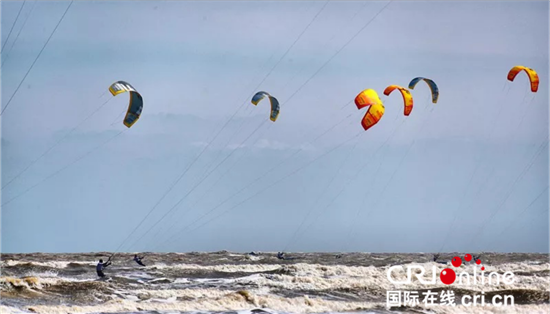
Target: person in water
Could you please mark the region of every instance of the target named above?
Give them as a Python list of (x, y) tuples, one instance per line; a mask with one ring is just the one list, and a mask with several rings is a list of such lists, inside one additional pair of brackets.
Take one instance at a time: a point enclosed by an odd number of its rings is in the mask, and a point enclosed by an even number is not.
[(142, 266), (146, 266), (146, 265), (142, 263), (142, 261), (143, 257), (138, 257), (136, 254), (133, 259), (135, 262)]
[(100, 259), (99, 262), (96, 267), (97, 275), (101, 278), (105, 277), (105, 275), (103, 272), (104, 269), (110, 265), (111, 265), (111, 261), (109, 260), (105, 263), (104, 264), (102, 259)]
[(440, 264), (446, 264), (448, 263), (444, 261), (440, 261), (438, 260), (440, 256), (440, 254), (434, 254), (433, 257), (433, 261)]
[(279, 259), (280, 259), (284, 260), (285, 258), (284, 253), (282, 252), (278, 252), (277, 257)]

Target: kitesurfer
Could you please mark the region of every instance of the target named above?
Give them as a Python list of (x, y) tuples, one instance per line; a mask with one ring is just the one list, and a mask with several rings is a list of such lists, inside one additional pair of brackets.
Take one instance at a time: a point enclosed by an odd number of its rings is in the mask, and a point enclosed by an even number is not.
[(277, 257), (279, 259), (284, 260), (285, 258), (285, 257), (283, 252), (278, 252)]
[(142, 257), (138, 257), (136, 254), (133, 259), (136, 263), (142, 266), (146, 266), (146, 265), (142, 263), (143, 255)]
[(111, 263), (110, 259), (105, 263), (104, 264), (102, 259), (100, 259), (99, 262), (96, 267), (97, 275), (102, 278), (106, 276), (105, 275), (103, 272), (104, 269), (110, 265), (111, 265)]
[(440, 254), (434, 254), (433, 257), (433, 261), (440, 264), (444, 264), (444, 265), (448, 263), (444, 261), (438, 261)]

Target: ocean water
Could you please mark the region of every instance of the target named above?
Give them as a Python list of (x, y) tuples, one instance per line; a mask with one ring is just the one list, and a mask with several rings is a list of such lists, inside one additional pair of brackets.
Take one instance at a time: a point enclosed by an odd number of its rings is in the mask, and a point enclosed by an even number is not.
[[(510, 253), (506, 254), (486, 253), (481, 255), (481, 266), (467, 261), (459, 267), (433, 262), (431, 254), (365, 253), (287, 253), (291, 260), (278, 260), (275, 253), (235, 253), (223, 251), (210, 253), (145, 253), (144, 263), (148, 266), (142, 267), (132, 261), (133, 254), (117, 254), (112, 265), (105, 270), (108, 280), (98, 279), (94, 268), (100, 258), (106, 260), (110, 252), (68, 254), (5, 254), (1, 256), (0, 313), (234, 313), (244, 314), (319, 313), (550, 313), (550, 264), (548, 255)], [(397, 285), (388, 280), (388, 268), (396, 266), (419, 265), (430, 271), (424, 278), (429, 278), (433, 266), (438, 274), (447, 267), (474, 277), (473, 270), (485, 267), (484, 273), (476, 273), (477, 279), (488, 279), (490, 272), (500, 273), (513, 272), (514, 282), (470, 285), (456, 282), (448, 286), (438, 281), (434, 284), (425, 284), (414, 278), (410, 283)], [(387, 291), (452, 291), (456, 297), (456, 305), (427, 305), (387, 306)], [(513, 296), (514, 305), (503, 306), (485, 305), (468, 306), (460, 301), (463, 295), (483, 295), (488, 299), (496, 294)], [(408, 277), (404, 268), (392, 271), (392, 278), (402, 281)], [(448, 262), (455, 256), (465, 256), (457, 253), (441, 255), (440, 261)]]

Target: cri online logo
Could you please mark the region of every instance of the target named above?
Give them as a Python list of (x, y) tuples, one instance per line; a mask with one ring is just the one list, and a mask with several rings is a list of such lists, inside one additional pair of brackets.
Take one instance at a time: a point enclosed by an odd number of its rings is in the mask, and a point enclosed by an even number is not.
[[(458, 277), (458, 283), (467, 285), (476, 284), (485, 284), (485, 275), (484, 273), (485, 267), (481, 266), (480, 273), (477, 268), (481, 265), (481, 259), (475, 259), (475, 263), (479, 266), (473, 265), (473, 273), (472, 277), (468, 272), (461, 272), (458, 276), (453, 269), (449, 268), (443, 269), (439, 275), (439, 279), (443, 284), (448, 285), (454, 284)], [(412, 277), (415, 276), (418, 281), (423, 284), (436, 284), (436, 277), (437, 273), (436, 266), (432, 266), (431, 278), (427, 281), (423, 275), (427, 272), (422, 265), (406, 265), (407, 271), (407, 278), (403, 281), (398, 281), (393, 278), (392, 273), (395, 269), (403, 269), (404, 266), (396, 265), (389, 268), (387, 272), (387, 277), (390, 282), (394, 284), (408, 284), (412, 283)], [(502, 275), (492, 271), (488, 276), (488, 284), (498, 284), (502, 282), (506, 284), (512, 284), (514, 280), (514, 274), (511, 272), (506, 272)], [(462, 265), (462, 259), (456, 255), (451, 261), (451, 263), (456, 269)], [(463, 259), (467, 262), (472, 261), (472, 254), (466, 254)], [(413, 273), (413, 269), (418, 270)], [(478, 280), (478, 275), (480, 275), (480, 280)]]
[[(447, 285), (449, 285), (455, 282), (456, 278), (456, 274), (454, 270), (450, 268), (444, 268), (440, 274), (440, 278), (441, 282)], [(460, 257), (456, 256), (452, 259), (451, 263), (454, 267), (459, 268), (462, 264), (462, 260)], [(465, 261), (469, 262), (473, 259), (471, 254), (467, 254), (463, 257)], [(478, 266), (479, 265), (481, 264), (481, 260), (476, 258), (475, 262)], [(485, 271), (485, 267), (481, 266), (481, 271)]]

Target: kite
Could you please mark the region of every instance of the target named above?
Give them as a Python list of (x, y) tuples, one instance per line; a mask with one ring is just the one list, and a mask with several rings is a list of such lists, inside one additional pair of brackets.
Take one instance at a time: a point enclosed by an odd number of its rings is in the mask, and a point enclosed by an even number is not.
[(379, 122), (384, 113), (385, 108), (376, 91), (370, 89), (366, 89), (361, 92), (357, 95), (355, 99), (355, 103), (358, 109), (361, 109), (365, 107), (369, 106), (367, 111), (363, 118), (361, 123), (365, 131), (367, 130)]
[(256, 105), (263, 99), (267, 96), (270, 100), (271, 105), (271, 109), (270, 120), (274, 122), (277, 120), (279, 114), (280, 108), (279, 101), (268, 93), (263, 91), (259, 91), (261, 92), (258, 92), (253, 96), (251, 101), (253, 105)]
[(412, 90), (420, 80), (424, 80), (427, 83), (431, 90), (432, 96), (432, 103), (436, 104), (439, 96), (439, 91), (438, 87), (433, 80), (426, 78), (421, 77), (417, 77), (410, 81), (408, 88)]
[(507, 78), (510, 81), (514, 81), (515, 78), (518, 73), (522, 71), (525, 71), (530, 81), (531, 91), (533, 92), (537, 92), (539, 83), (539, 79), (538, 75), (536, 71), (530, 68), (522, 66), (514, 66), (509, 72)]
[(128, 83), (123, 81), (117, 81), (110, 86), (109, 90), (113, 96), (126, 92), (130, 93), (130, 99), (128, 109), (125, 117), (123, 121), (124, 125), (129, 128), (133, 126), (137, 121), (140, 117), (143, 107), (143, 99), (141, 95)]
[(402, 95), (404, 102), (404, 114), (405, 116), (409, 116), (413, 108), (413, 99), (411, 93), (406, 88), (396, 85), (389, 85), (384, 91), (384, 95), (389, 96), (395, 89), (399, 90)]

